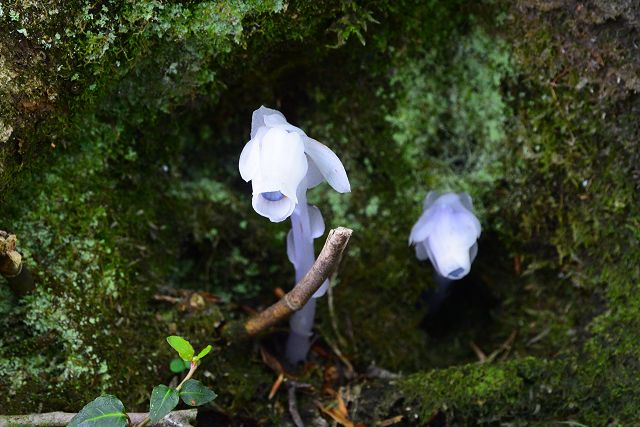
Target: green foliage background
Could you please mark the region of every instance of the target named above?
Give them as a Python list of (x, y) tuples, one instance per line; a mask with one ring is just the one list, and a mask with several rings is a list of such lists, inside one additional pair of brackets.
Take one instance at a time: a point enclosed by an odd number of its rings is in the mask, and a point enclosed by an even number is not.
[[(212, 291), (228, 301), (270, 300), (271, 289), (291, 282), (292, 272), (284, 254), (285, 224), (270, 224), (251, 210), (249, 189), (236, 172), (239, 153), (248, 136), (251, 111), (262, 104), (281, 109), (289, 120), (339, 153), (351, 178), (353, 193), (339, 196), (323, 185), (309, 194), (330, 226), (345, 225), (356, 230), (335, 289), (336, 315), (344, 336), (336, 337), (323, 304), (319, 327), (322, 335), (339, 342), (358, 367), (372, 363), (410, 375), (379, 396), (377, 415), (383, 416), (400, 399), (411, 402), (422, 420), (440, 409), (452, 423), (580, 421), (591, 425), (634, 423), (640, 402), (638, 368), (640, 249), (638, 122), (638, 60), (632, 42), (640, 20), (632, 1), (586, 1), (580, 7), (546, 2), (381, 1), (202, 1), (6, 1), (0, 3), (0, 228), (17, 233), (28, 266), (37, 274), (38, 291), (19, 302), (0, 286), (0, 388), (0, 405), (6, 413), (76, 409), (103, 391), (119, 395), (129, 408), (145, 406), (149, 385), (167, 376), (170, 354), (162, 340), (168, 330), (199, 344), (217, 339), (217, 326), (239, 314), (227, 304), (188, 316), (152, 301), (153, 294), (171, 286)], [(494, 303), (487, 307), (469, 304), (438, 339), (424, 332), (425, 292), (433, 286), (430, 266), (418, 263), (405, 242), (429, 189), (470, 192), (484, 228), (473, 279), (489, 290)], [(249, 345), (220, 348), (205, 364), (223, 407), (265, 422), (279, 415), (253, 395), (267, 395), (272, 379)], [(468, 343), (472, 340), (488, 353), (500, 346), (514, 330), (518, 332), (506, 360), (479, 365)], [(513, 258), (522, 260), (523, 275), (514, 274)]]

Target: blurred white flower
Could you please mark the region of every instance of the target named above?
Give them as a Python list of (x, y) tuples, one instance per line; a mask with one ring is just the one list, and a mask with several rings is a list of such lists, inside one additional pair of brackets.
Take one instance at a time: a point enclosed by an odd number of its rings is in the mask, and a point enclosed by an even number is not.
[(239, 159), (239, 169), (243, 180), (252, 182), (253, 193), (252, 204), (257, 213), (268, 218), (273, 222), (283, 221), (291, 215), (298, 201), (298, 192), (315, 186), (325, 180), (339, 193), (350, 192), (350, 186), (344, 167), (338, 157), (325, 145), (309, 137), (300, 129), (288, 123), (283, 115), (278, 111), (262, 106), (253, 112), (252, 120), (251, 139), (245, 146)]
[(481, 226), (479, 221), (473, 213), (473, 206), (470, 196), (465, 193), (448, 193), (441, 195), (435, 192), (430, 192), (425, 199), (423, 206), (423, 213), (412, 229), (409, 239), (409, 243), (415, 245), (416, 255), (419, 260), (429, 259), (439, 274), (444, 277), (453, 280), (460, 279), (469, 273), (471, 265), (477, 254), (478, 247), (477, 242), (481, 232)]

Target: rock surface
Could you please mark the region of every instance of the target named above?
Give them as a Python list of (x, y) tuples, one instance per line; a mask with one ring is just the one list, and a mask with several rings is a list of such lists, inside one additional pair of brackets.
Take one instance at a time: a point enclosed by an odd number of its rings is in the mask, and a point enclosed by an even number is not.
[[(226, 412), (264, 422), (279, 418), (278, 408), (253, 397), (268, 394), (274, 377), (260, 363), (251, 343), (226, 348), (215, 330), (224, 320), (238, 315), (233, 304), (197, 304), (181, 311), (153, 300), (165, 288), (188, 288), (216, 293), (225, 301), (272, 302), (271, 290), (292, 281), (283, 243), (287, 227), (264, 222), (250, 207), (250, 191), (237, 174), (237, 157), (248, 138), (251, 111), (262, 104), (274, 107), (341, 156), (354, 189), (347, 198), (318, 187), (308, 196), (322, 211), (328, 227), (347, 226), (355, 230), (334, 291), (337, 337), (325, 305), (321, 306), (319, 333), (340, 344), (355, 366), (377, 365), (406, 374), (380, 390), (374, 384), (364, 421), (389, 418), (408, 405), (418, 420), (444, 419), (452, 424), (577, 422), (588, 425), (634, 424), (640, 405), (640, 249), (639, 50), (640, 10), (634, 1), (463, 2), (459, 1), (288, 2), (263, 0), (168, 3), (144, 0), (69, 3), (53, 0), (3, 1), (0, 10), (0, 226), (18, 236), (22, 256), (38, 283), (37, 291), (18, 302), (0, 285), (0, 383), (2, 412), (74, 411), (103, 391), (119, 395), (130, 410), (144, 409), (152, 385), (170, 378), (164, 335), (176, 333), (202, 344), (213, 342), (219, 351), (206, 363), (207, 377)], [(471, 193), (484, 230), (470, 278), (452, 291), (437, 313), (426, 313), (426, 292), (435, 286), (430, 265), (418, 263), (405, 241), (430, 189)]]

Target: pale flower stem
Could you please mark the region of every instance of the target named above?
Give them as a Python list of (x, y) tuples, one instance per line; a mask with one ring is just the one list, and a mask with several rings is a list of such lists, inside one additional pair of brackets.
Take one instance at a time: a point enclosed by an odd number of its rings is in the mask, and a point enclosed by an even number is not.
[[(299, 282), (311, 268), (315, 260), (312, 233), (306, 197), (303, 191), (298, 197), (298, 202), (291, 216), (296, 265), (295, 283)], [(300, 310), (293, 314), (290, 320), (290, 327), (291, 331), (287, 342), (286, 355), (290, 363), (295, 364), (305, 361), (311, 344), (311, 337), (315, 314), (315, 298), (311, 298), (307, 304)]]

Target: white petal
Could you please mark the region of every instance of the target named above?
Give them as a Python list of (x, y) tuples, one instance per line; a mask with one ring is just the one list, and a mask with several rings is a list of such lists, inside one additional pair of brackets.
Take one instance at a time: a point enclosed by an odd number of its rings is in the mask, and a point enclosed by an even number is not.
[(467, 209), (472, 212), (474, 211), (472, 200), (468, 193), (464, 192), (458, 194), (461, 204)]
[(324, 177), (312, 159), (308, 158), (308, 169), (306, 177), (306, 182), (307, 188), (312, 188), (318, 185), (324, 181)]
[(321, 286), (312, 296), (314, 298), (318, 298), (324, 296), (324, 295), (327, 291), (330, 285), (329, 279), (326, 279)]
[(412, 228), (409, 238), (409, 244), (413, 244), (421, 242), (427, 239), (433, 232), (435, 228), (436, 224), (433, 219), (435, 212), (434, 210), (426, 210), (420, 217), (416, 223)]
[(469, 250), (469, 254), (470, 262), (473, 262), (475, 259), (477, 255), (478, 251), (478, 245), (476, 241), (471, 247)]
[(242, 178), (247, 182), (251, 180), (259, 170), (259, 151), (253, 148), (258, 145), (253, 139), (246, 144), (241, 153), (239, 161), (239, 170)]
[(263, 119), (266, 126), (271, 127), (276, 127), (288, 124), (286, 119), (283, 114), (275, 110), (271, 110), (276, 113), (270, 114), (264, 114)]
[(298, 269), (297, 268), (295, 249), (295, 245), (293, 235), (293, 230), (289, 230), (287, 237), (286, 246), (287, 254), (289, 261), (293, 264), (294, 268)]
[(267, 127), (272, 128), (276, 127), (287, 131), (297, 133), (301, 135), (301, 136), (306, 134), (299, 128), (288, 123), (282, 114), (278, 114), (264, 115), (264, 121)]
[(311, 235), (314, 239), (322, 236), (325, 230), (325, 224), (322, 215), (318, 207), (312, 205), (308, 205), (309, 220), (310, 222)]
[[(454, 193), (446, 193), (438, 198), (433, 205), (431, 209), (436, 209), (450, 216), (451, 221), (456, 225), (450, 226), (461, 230), (467, 230), (463, 232), (468, 234), (468, 244), (471, 245), (473, 241), (479, 237), (481, 232), (481, 226), (478, 220), (473, 213), (466, 205), (472, 206), (470, 197), (465, 192), (458, 195)], [(475, 238), (470, 237), (475, 235)]]
[(424, 205), (428, 206), (412, 229), (410, 236), (410, 244), (413, 243), (423, 241), (433, 233), (437, 228), (450, 241), (453, 237), (466, 243), (456, 243), (462, 246), (470, 247), (480, 235), (481, 229), (480, 223), (473, 213), (464, 206), (460, 197), (453, 193), (448, 193), (440, 196), (433, 200), (435, 192), (430, 192), (425, 200)]
[(431, 259), (434, 266), (440, 275), (453, 280), (457, 280), (463, 277), (469, 272), (471, 263), (469, 256), (469, 252), (468, 248), (463, 248), (452, 245), (444, 239), (434, 235), (428, 239), (427, 244), (431, 254)]
[(434, 208), (438, 206), (441, 207), (446, 206), (455, 209), (453, 208), (464, 209), (460, 201), (460, 197), (454, 193), (451, 192), (440, 195), (432, 204)]
[[(465, 216), (464, 222), (465, 226), (470, 228), (474, 230), (476, 240), (480, 236), (481, 232), (481, 225), (479, 221), (473, 212), (473, 205), (471, 197), (466, 193), (458, 193), (461, 206), (463, 207), (461, 215), (463, 211)], [(471, 233), (471, 231), (468, 232)]]
[(266, 199), (259, 193), (254, 193), (252, 200), (252, 206), (257, 213), (268, 218), (273, 222), (281, 222), (290, 216), (295, 208), (295, 202), (290, 198), (285, 196), (285, 197), (278, 201), (270, 201)]
[(439, 196), (439, 193), (435, 191), (430, 191), (425, 198), (424, 202), (423, 203), (423, 211), (425, 211), (432, 206)]
[(346, 172), (342, 163), (333, 151), (323, 144), (309, 137), (303, 137), (305, 150), (307, 154), (313, 161), (327, 181), (335, 190), (341, 193), (350, 192), (350, 184)]
[(465, 210), (456, 212), (450, 216), (452, 233), (455, 233), (460, 241), (460, 245), (464, 245), (468, 248), (479, 238), (481, 231), (481, 226), (477, 218), (470, 212)]
[(266, 126), (261, 126), (258, 130), (254, 138), (247, 143), (243, 149), (239, 161), (239, 168), (242, 178), (246, 181), (250, 181), (259, 174), (260, 164), (260, 154), (261, 141), (268, 129)]
[(423, 261), (429, 258), (426, 246), (424, 242), (417, 242), (415, 246), (416, 256), (418, 260)]
[(252, 115), (252, 119), (251, 138), (253, 139), (257, 133), (259, 128), (266, 125), (264, 117), (267, 115), (278, 115), (282, 117), (282, 118), (286, 123), (286, 120), (282, 114), (279, 111), (262, 106), (254, 111)]
[(440, 209), (434, 217), (434, 221), (437, 225), (428, 239), (428, 245), (440, 274), (451, 279), (462, 278), (460, 274), (452, 276), (452, 272), (462, 269), (466, 274), (470, 268), (471, 261), (469, 249), (475, 243), (477, 236), (471, 222), (468, 221), (471, 214), (467, 211), (461, 211), (453, 212), (447, 209)]
[(435, 239), (446, 241), (449, 246), (458, 247), (468, 250), (477, 239), (477, 220), (472, 214), (467, 211), (453, 211), (449, 209), (438, 209), (433, 216), (433, 223), (436, 224), (434, 232), (432, 236)]
[(299, 184), (306, 175), (308, 166), (306, 157), (304, 153), (304, 147), (300, 135), (277, 128), (271, 128), (266, 133), (262, 139), (262, 143), (260, 151), (260, 179), (270, 184), (274, 183), (280, 187), (276, 189), (289, 197), (296, 198), (295, 193)]

